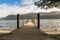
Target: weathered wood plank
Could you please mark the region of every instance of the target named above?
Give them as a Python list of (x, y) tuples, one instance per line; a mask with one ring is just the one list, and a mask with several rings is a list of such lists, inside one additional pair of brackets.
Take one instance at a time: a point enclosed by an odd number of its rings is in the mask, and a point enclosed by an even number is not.
[(9, 40), (52, 40), (54, 39), (50, 37), (45, 35), (45, 33), (35, 27), (31, 26), (33, 27), (29, 26), (23, 26), (19, 29), (17, 29), (11, 33), (13, 35), (6, 35), (1, 38), (2, 39), (3, 39), (6, 40), (4, 39)]
[(17, 29), (19, 29), (19, 14), (17, 14)]

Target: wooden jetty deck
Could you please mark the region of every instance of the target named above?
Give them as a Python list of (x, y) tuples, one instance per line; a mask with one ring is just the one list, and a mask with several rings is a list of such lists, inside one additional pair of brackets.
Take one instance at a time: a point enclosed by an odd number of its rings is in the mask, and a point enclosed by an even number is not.
[(29, 26), (24, 26), (20, 27), (20, 28), (15, 30), (9, 34), (4, 36), (0, 37), (1, 40), (54, 40), (54, 39), (47, 35), (39, 29), (35, 28), (37, 27)]

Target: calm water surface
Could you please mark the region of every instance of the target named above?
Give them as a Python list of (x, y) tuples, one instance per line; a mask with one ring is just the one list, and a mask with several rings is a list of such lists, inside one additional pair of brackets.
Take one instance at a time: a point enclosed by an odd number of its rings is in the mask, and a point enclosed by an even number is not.
[[(40, 19), (40, 29), (44, 31), (54, 31), (56, 28), (59, 32), (60, 30), (60, 19)], [(17, 25), (17, 21), (15, 20), (1, 20), (0, 23), (0, 29), (8, 29), (12, 30), (16, 29)], [(23, 24), (23, 20), (20, 20), (19, 24), (20, 22), (20, 28)], [(35, 26), (37, 26), (37, 20), (35, 20)], [(1, 26), (2, 26), (2, 27), (1, 28)]]
[(40, 26), (42, 30), (49, 31), (55, 31), (56, 28), (58, 32), (59, 30), (60, 32), (60, 19), (40, 19)]

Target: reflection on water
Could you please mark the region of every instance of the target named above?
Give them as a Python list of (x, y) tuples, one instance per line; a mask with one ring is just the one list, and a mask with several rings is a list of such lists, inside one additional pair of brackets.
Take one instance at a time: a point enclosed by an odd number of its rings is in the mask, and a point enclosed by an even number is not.
[(60, 31), (60, 19), (40, 19), (40, 26), (42, 30), (47, 31)]
[[(17, 20), (1, 20), (0, 23), (0, 29), (8, 29), (12, 30), (16, 29), (17, 25)], [(19, 24), (20, 22), (20, 26), (22, 26), (22, 20), (20, 20)]]
[[(60, 32), (60, 19), (40, 19), (40, 26), (41, 30), (46, 31), (55, 31), (56, 28), (58, 32), (59, 30)], [(0, 23), (0, 29), (8, 29), (12, 30), (16, 29), (17, 25), (17, 20), (1, 20)], [(18, 23), (20, 23), (20, 27), (23, 25), (24, 21), (23, 20), (19, 20), (21, 21)], [(35, 26), (37, 26), (37, 20), (35, 20)]]
[[(17, 20), (0, 20), (0, 29), (7, 29), (12, 30), (16, 29), (17, 25)], [(19, 20), (19, 25), (20, 27), (24, 25), (25, 20)], [(35, 22), (36, 20), (35, 24), (37, 27), (37, 23), (36, 25), (37, 21), (36, 19)], [(30, 19), (29, 21), (31, 21)]]

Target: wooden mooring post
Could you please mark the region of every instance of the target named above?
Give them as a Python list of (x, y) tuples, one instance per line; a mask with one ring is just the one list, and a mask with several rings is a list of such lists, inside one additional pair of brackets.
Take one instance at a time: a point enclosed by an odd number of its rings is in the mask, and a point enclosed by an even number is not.
[(17, 29), (19, 29), (19, 14), (17, 14)]
[(36, 28), (40, 29), (40, 14), (38, 12), (37, 17), (37, 21), (38, 23), (37, 22), (38, 27)]

